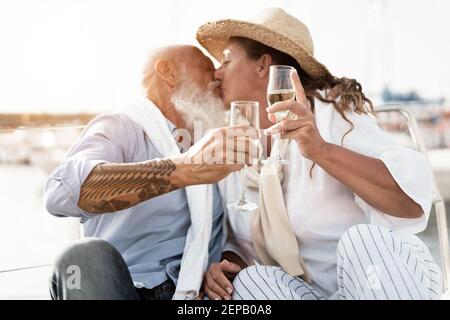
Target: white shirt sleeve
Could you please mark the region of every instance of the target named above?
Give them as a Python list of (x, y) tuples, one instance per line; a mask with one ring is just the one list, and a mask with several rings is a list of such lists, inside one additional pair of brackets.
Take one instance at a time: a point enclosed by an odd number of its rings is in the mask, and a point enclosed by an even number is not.
[[(394, 179), (403, 191), (421, 207), (424, 214), (418, 218), (399, 218), (388, 215), (372, 207), (355, 194), (355, 201), (364, 211), (370, 223), (386, 227), (400, 232), (415, 233), (423, 231), (426, 227), (431, 208), (433, 193), (432, 171), (427, 159), (424, 155), (415, 150), (400, 145), (386, 132), (380, 128), (373, 117), (364, 114), (346, 113), (347, 117), (354, 125), (354, 129), (344, 139), (343, 143), (344, 147), (364, 155), (379, 159), (384, 163)], [(330, 132), (334, 143), (340, 145), (342, 136), (351, 127), (338, 113), (334, 111), (332, 117)]]
[(50, 175), (44, 187), (44, 200), (47, 211), (53, 215), (57, 216), (80, 217), (82, 222), (91, 217), (96, 215), (85, 211), (78, 207), (81, 186), (95, 166), (99, 164), (108, 162), (117, 163), (126, 162), (125, 159), (134, 147), (135, 141), (132, 137), (133, 130), (127, 127), (127, 119), (122, 115), (114, 114), (116, 115), (102, 115), (97, 117), (90, 122), (70, 151), (66, 158)]

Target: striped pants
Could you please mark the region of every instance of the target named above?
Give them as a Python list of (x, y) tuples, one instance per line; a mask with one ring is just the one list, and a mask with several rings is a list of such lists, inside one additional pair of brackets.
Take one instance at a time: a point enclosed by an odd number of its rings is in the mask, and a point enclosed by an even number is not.
[[(362, 224), (351, 227), (343, 234), (337, 245), (337, 291), (340, 299), (349, 300), (384, 300), (388, 299), (401, 300), (418, 300), (439, 299), (442, 291), (442, 277), (439, 267), (433, 260), (428, 250), (421, 240), (415, 236), (401, 237), (395, 235), (389, 229), (373, 225)], [(291, 277), (279, 267), (255, 265), (242, 270), (233, 281), (234, 288), (233, 299), (256, 300), (317, 300), (326, 299), (318, 291), (298, 277)]]

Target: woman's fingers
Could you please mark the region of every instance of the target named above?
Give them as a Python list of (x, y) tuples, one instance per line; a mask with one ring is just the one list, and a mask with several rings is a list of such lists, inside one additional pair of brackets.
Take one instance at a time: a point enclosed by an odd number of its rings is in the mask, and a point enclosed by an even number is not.
[(198, 295), (194, 300), (203, 300), (204, 298), (204, 291), (200, 291)]
[(217, 294), (210, 289), (205, 284), (205, 290), (204, 288), (205, 293), (208, 297), (209, 299), (214, 300), (222, 300), (222, 298)]
[(286, 100), (275, 103), (265, 109), (268, 113), (272, 113), (282, 111), (290, 111), (300, 116), (308, 113), (308, 108), (305, 107), (302, 103), (292, 100)]
[(268, 113), (272, 113), (280, 111), (293, 110), (295, 106), (296, 102), (293, 100), (285, 100), (283, 101), (277, 102), (266, 108), (266, 110)]
[(212, 295), (211, 297), (208, 293), (208, 297), (216, 299), (218, 298), (226, 300), (232, 299), (231, 298), (227, 292), (221, 287), (217, 281), (213, 276), (211, 272), (208, 272), (206, 276), (206, 285), (205, 292), (209, 291)]
[(295, 91), (296, 91), (296, 100), (302, 105), (306, 107), (311, 111), (310, 107), (309, 102), (306, 97), (303, 86), (302, 86), (300, 78), (297, 72), (298, 71), (294, 69), (294, 70), (291, 74), (291, 79), (293, 83)]
[(280, 137), (280, 138), (285, 139), (293, 139), (297, 138), (300, 133), (302, 129), (300, 128), (298, 129), (282, 133)]
[(239, 265), (228, 261), (224, 259), (220, 264), (222, 270), (225, 272), (232, 274), (236, 274), (240, 272), (242, 270), (240, 266)]
[(268, 117), (269, 121), (273, 123), (277, 123), (277, 118), (275, 114), (273, 113), (268, 113)]
[(212, 298), (219, 298), (227, 300), (230, 300), (233, 290), (232, 284), (225, 274), (224, 271), (228, 273), (236, 273), (240, 271), (240, 267), (234, 264), (232, 264), (224, 260), (224, 262), (220, 263), (216, 263), (212, 264), (206, 274), (205, 285), (205, 292)]
[(275, 113), (279, 112), (283, 112), (287, 111), (291, 114), (295, 115), (298, 117), (304, 117), (310, 115), (311, 113), (310, 109), (302, 105), (302, 104), (292, 100), (284, 100), (286, 101), (278, 102), (276, 103), (266, 109), (266, 112), (267, 110), (269, 116), (269, 120), (274, 123), (275, 123), (280, 120), (276, 117)]
[(210, 299), (221, 299), (230, 300), (232, 296), (233, 290), (232, 281), (237, 273), (241, 272), (241, 267), (238, 265), (224, 260), (220, 263), (213, 263), (210, 267), (205, 276), (204, 286), (204, 290)]
[(231, 296), (233, 289), (232, 283), (225, 273), (225, 272), (231, 274), (235, 274), (239, 271), (236, 272), (235, 267), (228, 262), (223, 262), (227, 260), (225, 260), (220, 263), (216, 269), (212, 271), (212, 275), (215, 281), (227, 294)]
[(310, 125), (311, 125), (311, 121), (309, 119), (305, 119), (299, 118), (301, 119), (291, 120), (284, 120), (270, 127), (263, 132), (267, 135), (271, 135), (281, 133), (281, 134), (304, 127)]

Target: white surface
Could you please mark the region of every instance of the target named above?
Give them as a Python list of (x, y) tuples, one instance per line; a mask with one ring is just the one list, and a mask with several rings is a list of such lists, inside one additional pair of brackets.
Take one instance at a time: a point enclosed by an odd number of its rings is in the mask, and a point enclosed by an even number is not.
[(49, 290), (49, 278), (51, 270), (51, 266), (47, 267), (44, 267), (32, 269), (16, 271), (4, 273), (0, 273), (0, 300), (14, 300), (18, 299), (33, 300), (46, 300), (50, 299)]
[(77, 221), (72, 219), (59, 219), (52, 216), (45, 211), (42, 202), (42, 188), (47, 175), (44, 171), (35, 166), (15, 165), (2, 165), (0, 169), (0, 199), (1, 207), (0, 216), (1, 220), (0, 227), (0, 271), (52, 263), (56, 255), (73, 239), (73, 224), (78, 225)]
[(437, 149), (435, 150), (428, 150), (428, 157), (430, 161), (436, 180), (443, 197), (446, 202), (450, 201), (450, 149)]
[(450, 172), (450, 149), (435, 149), (431, 150), (428, 150), (428, 155), (432, 166), (434, 171), (440, 172), (444, 171), (445, 172)]
[[(244, 18), (252, 16), (266, 6), (281, 6), (304, 21), (310, 30), (315, 43), (315, 54), (337, 77), (348, 76), (358, 79), (369, 93), (380, 91), (385, 84), (389, 84), (392, 89), (404, 91), (418, 89), (420, 94), (431, 96), (449, 95), (450, 76), (446, 70), (450, 70), (450, 47), (446, 41), (450, 21), (447, 17), (450, 4), (447, 0), (424, 1), (398, 0), (393, 1), (361, 0), (332, 1), (324, 0), (261, 0), (243, 1), (239, 0), (217, 1), (205, 0), (187, 1), (175, 0), (157, 1), (137, 0), (133, 1), (117, 0), (17, 0), (13, 1), (0, 1), (0, 38), (2, 42), (2, 58), (0, 62), (0, 111), (20, 111), (91, 111), (117, 107), (126, 104), (140, 92), (140, 77), (146, 54), (150, 48), (167, 42), (176, 43), (195, 43), (195, 31), (201, 24), (220, 18)], [(33, 84), (24, 92), (24, 79)], [(335, 41), (344, 35), (353, 35), (343, 41)], [(432, 59), (423, 60), (432, 53)]]

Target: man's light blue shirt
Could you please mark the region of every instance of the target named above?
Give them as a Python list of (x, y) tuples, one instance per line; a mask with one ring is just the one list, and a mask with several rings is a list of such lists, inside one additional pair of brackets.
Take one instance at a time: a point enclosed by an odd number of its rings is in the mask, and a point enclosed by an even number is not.
[[(47, 210), (55, 216), (79, 217), (84, 227), (84, 236), (100, 238), (110, 243), (120, 252), (128, 267), (136, 287), (152, 288), (171, 278), (176, 284), (187, 232), (190, 225), (190, 216), (185, 189), (179, 189), (146, 201), (128, 209), (106, 214), (91, 214), (77, 207), (81, 186), (94, 167), (98, 164), (107, 162), (116, 163), (128, 163), (145, 161), (162, 157), (152, 144), (142, 128), (125, 114), (118, 113), (101, 115), (90, 122), (82, 135), (70, 151), (65, 161), (52, 172), (45, 186), (44, 194)], [(213, 223), (209, 251), (209, 263), (220, 261), (222, 250), (222, 226), (223, 210), (221, 197), (215, 184), (213, 199)], [(174, 132), (175, 126), (168, 121), (169, 128)]]

